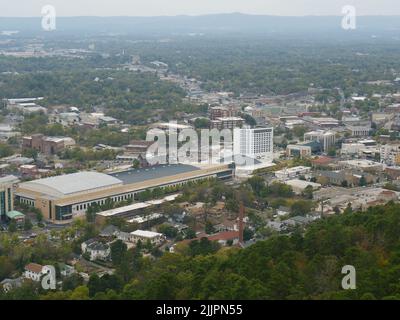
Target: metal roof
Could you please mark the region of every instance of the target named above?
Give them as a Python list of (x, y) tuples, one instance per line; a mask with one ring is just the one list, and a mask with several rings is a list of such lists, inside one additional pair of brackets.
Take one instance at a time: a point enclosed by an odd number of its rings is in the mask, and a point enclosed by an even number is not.
[(13, 175), (6, 175), (8, 176), (1, 177), (0, 180), (0, 184), (8, 184), (15, 183), (19, 181), (18, 177), (17, 177)]
[(198, 170), (200, 169), (194, 166), (182, 164), (166, 164), (164, 165), (160, 165), (147, 168), (138, 169), (134, 169), (117, 173), (112, 174), (110, 175), (121, 180), (122, 180), (124, 184), (131, 184), (141, 182), (148, 180), (166, 177)]
[(144, 202), (138, 202), (140, 203), (135, 203), (128, 206), (121, 207), (97, 213), (97, 215), (105, 217), (109, 217), (117, 215), (126, 213), (132, 211), (146, 208), (151, 206), (152, 205)]
[(181, 193), (179, 193), (167, 196), (162, 199), (151, 200), (146, 202), (142, 202), (134, 203), (130, 205), (122, 207), (116, 208), (101, 212), (97, 213), (97, 215), (105, 217), (108, 217), (126, 213), (156, 205), (159, 205), (165, 202), (170, 202), (175, 200), (180, 194)]
[(18, 217), (22, 218), (26, 216), (25, 215), (18, 211), (10, 211), (6, 213), (7, 217), (11, 219), (20, 218)]
[(88, 191), (120, 185), (122, 185), (122, 181), (112, 176), (106, 174), (95, 172), (80, 172), (76, 173), (46, 178), (23, 183), (19, 186), (22, 188), (28, 189), (57, 197)]

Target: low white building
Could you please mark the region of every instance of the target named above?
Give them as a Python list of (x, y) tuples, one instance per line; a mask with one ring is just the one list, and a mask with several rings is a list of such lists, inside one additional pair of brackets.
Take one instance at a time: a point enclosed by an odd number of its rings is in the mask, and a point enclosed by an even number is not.
[(293, 191), (297, 194), (301, 194), (308, 186), (310, 186), (315, 190), (319, 189), (322, 185), (318, 183), (313, 183), (313, 182), (296, 179), (292, 179), (292, 180), (285, 181), (285, 185), (286, 184), (292, 187)]
[(282, 206), (280, 206), (276, 211), (277, 215), (281, 217), (281, 216), (285, 216), (290, 214), (291, 211), (290, 208)]
[(78, 114), (75, 112), (67, 112), (63, 113), (57, 114), (51, 116), (49, 120), (53, 123), (58, 123), (64, 126), (71, 126), (77, 124), (79, 124), (81, 120), (79, 114)]
[(154, 245), (158, 245), (165, 241), (165, 237), (163, 234), (155, 232), (142, 230), (137, 230), (130, 233), (130, 242), (135, 243), (135, 244), (139, 241), (143, 242), (141, 243), (145, 243), (149, 241)]
[(357, 155), (359, 154), (366, 148), (364, 144), (360, 143), (343, 143), (341, 149), (341, 154), (344, 155)]
[(280, 180), (285, 180), (309, 173), (311, 170), (311, 168), (310, 167), (300, 166), (296, 166), (298, 167), (287, 168), (280, 170), (274, 172), (275, 176)]
[(383, 166), (381, 163), (373, 161), (361, 159), (357, 159), (353, 160), (339, 161), (338, 164), (340, 165), (344, 168), (352, 169), (356, 169), (366, 171), (381, 171), (383, 170)]

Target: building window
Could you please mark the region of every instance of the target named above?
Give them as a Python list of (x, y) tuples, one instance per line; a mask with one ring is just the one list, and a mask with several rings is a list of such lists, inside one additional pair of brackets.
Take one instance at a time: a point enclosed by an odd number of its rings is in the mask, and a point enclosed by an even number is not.
[(0, 192), (0, 217), (5, 215), (6, 214), (6, 210), (5, 195), (5, 191), (1, 191), (3, 192)]
[(11, 188), (8, 188), (7, 190), (8, 206), (8, 210), (11, 211), (12, 209), (12, 195)]
[(66, 206), (62, 206), (64, 207), (56, 206), (56, 220), (68, 220), (72, 218), (72, 206), (70, 205)]

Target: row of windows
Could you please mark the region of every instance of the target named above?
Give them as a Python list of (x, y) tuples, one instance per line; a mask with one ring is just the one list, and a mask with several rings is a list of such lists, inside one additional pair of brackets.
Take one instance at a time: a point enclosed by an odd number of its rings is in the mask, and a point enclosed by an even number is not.
[(21, 197), (20, 202), (29, 206), (33, 207), (35, 206), (35, 202), (33, 200), (24, 198), (22, 198)]
[[(103, 205), (106, 203), (107, 199), (108, 198), (105, 198), (100, 200), (79, 204), (73, 207), (73, 210), (76, 211), (80, 211), (87, 210), (90, 206), (95, 204), (99, 205)], [(135, 194), (133, 193), (131, 194), (127, 194), (119, 196), (111, 197), (109, 198), (114, 202), (119, 202), (128, 200), (133, 198)]]
[[(87, 210), (90, 206), (95, 204), (100, 205), (104, 205), (106, 201), (106, 199), (102, 199), (100, 200), (94, 201), (76, 205), (73, 207), (73, 211), (78, 211)], [(119, 196), (111, 197), (110, 198), (113, 202), (118, 202), (130, 199), (138, 200), (137, 196), (139, 192), (135, 193), (127, 194)], [(174, 183), (163, 186), (165, 187), (174, 187), (183, 186), (189, 181), (183, 181), (185, 182)], [(194, 182), (205, 179), (206, 178), (202, 177), (200, 178), (193, 179), (189, 180)]]
[(5, 194), (7, 192), (4, 191), (0, 193), (0, 216), (4, 215), (6, 213), (6, 209)]

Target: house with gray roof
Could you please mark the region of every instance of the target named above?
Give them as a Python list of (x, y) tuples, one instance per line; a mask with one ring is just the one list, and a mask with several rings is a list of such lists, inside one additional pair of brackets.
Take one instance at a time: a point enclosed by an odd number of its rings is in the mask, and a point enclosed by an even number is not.
[(89, 257), (90, 261), (101, 260), (105, 261), (110, 259), (111, 252), (109, 244), (103, 243), (94, 239), (91, 239), (81, 244), (82, 253), (87, 255)]

